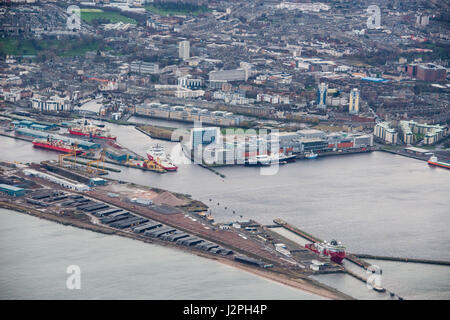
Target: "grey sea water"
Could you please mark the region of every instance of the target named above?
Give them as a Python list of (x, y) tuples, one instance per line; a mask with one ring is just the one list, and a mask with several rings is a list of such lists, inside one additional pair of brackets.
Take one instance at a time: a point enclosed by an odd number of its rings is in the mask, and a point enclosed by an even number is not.
[[(188, 299), (320, 299), (320, 297), (300, 291), (211, 260), (176, 250), (116, 236), (105, 235), (58, 224), (17, 212), (0, 209), (0, 299)], [(81, 271), (81, 289), (67, 290), (66, 282), (69, 275), (66, 271), (69, 265), (78, 265)]]
[[(216, 221), (228, 221), (252, 219), (265, 224), (271, 224), (274, 218), (279, 217), (298, 227), (323, 239), (335, 238), (344, 243), (350, 252), (442, 260), (450, 260), (449, 212), (450, 204), (449, 191), (450, 171), (442, 169), (429, 167), (425, 162), (380, 152), (332, 157), (307, 161), (300, 161), (280, 167), (277, 174), (270, 176), (261, 176), (258, 168), (237, 167), (217, 169), (227, 177), (222, 178), (209, 171), (191, 164), (181, 164), (177, 173), (159, 174), (121, 167), (122, 172), (110, 174), (114, 178), (190, 194), (210, 206)], [(449, 299), (449, 268), (445, 267), (384, 262), (378, 262), (386, 269), (384, 275), (404, 298), (436, 298)], [(27, 142), (0, 137), (0, 142), (4, 151), (0, 157), (1, 160), (30, 162), (57, 158), (53, 152), (35, 149)], [(174, 152), (173, 157), (178, 159), (179, 148), (176, 144), (152, 139), (131, 127), (108, 124), (114, 134), (118, 135), (118, 141), (143, 156), (150, 144), (161, 143)], [(347, 276), (319, 276), (322, 281), (358, 298), (379, 298), (375, 293), (369, 292), (361, 282)]]

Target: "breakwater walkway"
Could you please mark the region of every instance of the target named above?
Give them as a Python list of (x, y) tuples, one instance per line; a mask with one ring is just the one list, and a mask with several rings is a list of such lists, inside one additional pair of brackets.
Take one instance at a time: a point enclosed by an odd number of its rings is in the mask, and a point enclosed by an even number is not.
[(367, 254), (354, 254), (355, 257), (365, 259), (379, 260), (396, 261), (400, 262), (421, 263), (426, 264), (443, 265), (450, 266), (450, 261), (430, 260), (426, 259), (410, 258), (401, 257), (379, 256)]

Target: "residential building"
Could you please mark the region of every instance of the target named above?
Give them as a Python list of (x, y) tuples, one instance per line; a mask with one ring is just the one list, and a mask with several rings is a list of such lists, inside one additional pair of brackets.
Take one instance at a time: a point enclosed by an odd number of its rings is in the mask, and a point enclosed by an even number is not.
[(317, 104), (318, 108), (326, 108), (327, 95), (328, 87), (329, 86), (324, 83), (321, 83), (318, 88), (317, 93)]
[(398, 133), (396, 129), (391, 127), (391, 126), (390, 122), (380, 122), (382, 123), (377, 123), (374, 128), (374, 135), (385, 143), (394, 145), (397, 144), (398, 138)]
[(188, 41), (181, 41), (179, 44), (179, 58), (183, 59), (184, 60), (188, 59), (190, 56), (190, 42)]
[(351, 91), (350, 95), (349, 106), (349, 113), (352, 114), (358, 114), (359, 112), (359, 90), (356, 88), (355, 88)]

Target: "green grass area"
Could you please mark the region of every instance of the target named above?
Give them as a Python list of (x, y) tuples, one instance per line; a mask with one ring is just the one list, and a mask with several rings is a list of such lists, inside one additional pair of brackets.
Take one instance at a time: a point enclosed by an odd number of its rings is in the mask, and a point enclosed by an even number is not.
[[(29, 55), (37, 55), (41, 52), (51, 52), (59, 56), (80, 56), (89, 51), (97, 51), (100, 47), (100, 43), (96, 42), (83, 42), (76, 39), (70, 40), (32, 40), (26, 39), (4, 38), (0, 40), (0, 55), (14, 55), (18, 56)], [(113, 49), (106, 47), (102, 50), (109, 51)]]
[(161, 16), (180, 15), (188, 15), (197, 16), (203, 13), (212, 11), (206, 6), (199, 6), (187, 4), (171, 3), (156, 3), (145, 6), (145, 9), (150, 12)]
[(36, 55), (38, 50), (37, 50), (30, 40), (23, 40), (6, 38), (2, 38), (1, 40), (0, 38), (0, 54), (9, 55)]
[(98, 9), (81, 9), (81, 16), (82, 20), (90, 24), (97, 22), (101, 23), (99, 24), (106, 23), (116, 23), (121, 22), (126, 23), (137, 24), (136, 20), (124, 16), (117, 12), (109, 11), (105, 11)]

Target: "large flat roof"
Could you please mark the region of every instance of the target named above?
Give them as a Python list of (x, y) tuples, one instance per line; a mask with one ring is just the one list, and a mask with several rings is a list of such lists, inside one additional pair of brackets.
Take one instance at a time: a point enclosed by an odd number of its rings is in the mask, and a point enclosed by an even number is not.
[(427, 153), (431, 151), (426, 149), (414, 147), (406, 147), (405, 150), (409, 150), (411, 151), (423, 153)]
[(20, 191), (25, 189), (21, 188), (5, 184), (0, 184), (0, 188), (13, 191)]

